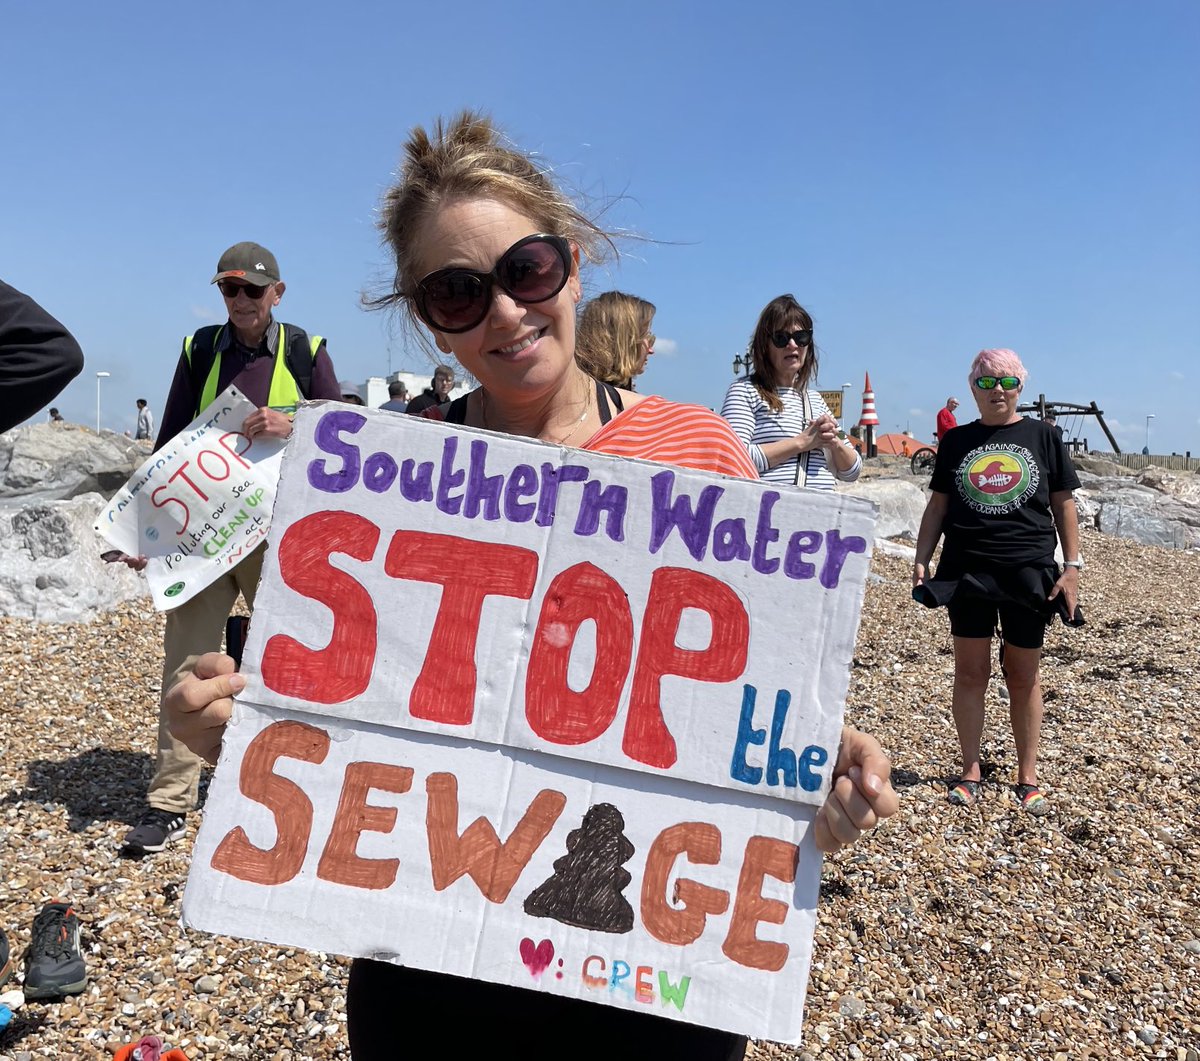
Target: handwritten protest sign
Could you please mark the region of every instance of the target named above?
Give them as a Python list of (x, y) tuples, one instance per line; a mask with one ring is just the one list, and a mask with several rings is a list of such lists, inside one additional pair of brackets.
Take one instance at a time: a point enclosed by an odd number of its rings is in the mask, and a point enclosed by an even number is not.
[(168, 444), (147, 458), (99, 516), (94, 529), (116, 548), (128, 554), (147, 556), (146, 576), (155, 607), (166, 611), (184, 603), (251, 552), (267, 535), (285, 440), (270, 438), (251, 440), (241, 433), (241, 425), (256, 407), (232, 385)]
[(183, 909), (187, 924), (210, 931), (404, 963), (777, 1039), (798, 1039), (821, 869), (809, 827), (830, 786), (873, 527), (873, 506), (847, 496), (783, 489), (324, 402), (298, 412), (245, 658), (248, 684), (234, 712), (196, 846)]

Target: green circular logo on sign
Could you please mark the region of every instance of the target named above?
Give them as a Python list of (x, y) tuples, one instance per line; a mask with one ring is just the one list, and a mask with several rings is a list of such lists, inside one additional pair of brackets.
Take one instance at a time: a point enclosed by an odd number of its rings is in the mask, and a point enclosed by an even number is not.
[(185, 586), (185, 582), (177, 582), (164, 590), (164, 595), (168, 597), (174, 597), (180, 594), (183, 590)]

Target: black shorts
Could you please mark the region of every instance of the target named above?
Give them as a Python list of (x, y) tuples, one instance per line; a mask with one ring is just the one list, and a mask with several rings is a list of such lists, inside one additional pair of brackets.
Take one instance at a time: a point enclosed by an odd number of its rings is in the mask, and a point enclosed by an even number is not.
[(951, 623), (951, 632), (954, 636), (972, 638), (991, 638), (997, 625), (1001, 628), (1003, 640), (1015, 647), (1038, 650), (1043, 646), (1047, 621), (1046, 616), (1014, 602), (1004, 601), (998, 602), (982, 597), (958, 593), (947, 605)]

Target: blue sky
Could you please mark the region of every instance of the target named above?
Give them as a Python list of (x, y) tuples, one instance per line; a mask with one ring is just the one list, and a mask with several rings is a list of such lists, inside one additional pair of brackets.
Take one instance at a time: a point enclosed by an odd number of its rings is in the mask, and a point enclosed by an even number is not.
[[(543, 153), (571, 189), (608, 208), (605, 222), (650, 238), (625, 243), (619, 263), (585, 277), (585, 294), (616, 286), (656, 302), (659, 348), (638, 389), (717, 407), (763, 304), (790, 291), (815, 315), (823, 388), (851, 382), (855, 416), (865, 371), (870, 373), (883, 428), (930, 436), (936, 410), (950, 393), (967, 400), (966, 367), (981, 346), (1012, 346), (1032, 373), (1025, 396), (1100, 405), (1123, 448), (1141, 450), (1150, 413), (1152, 450), (1200, 452), (1200, 410), (1195, 399), (1200, 271), (1200, 7), (1191, 0), (787, 3), (433, 4), (372, 3), (248, 5), (46, 3), (14, 5), (5, 15), (2, 278), (39, 299), (78, 335), (88, 360), (83, 374), (56, 403), (71, 420), (95, 421), (96, 371), (103, 371), (103, 425), (132, 429), (139, 395), (161, 411), (184, 333), (224, 316), (211, 277), (221, 250), (245, 238), (273, 249), (288, 285), (281, 316), (328, 338), (339, 376), (359, 380), (404, 367), (424, 372), (427, 357), (394, 321), (358, 308), (359, 294), (387, 275), (373, 220), (408, 129), (467, 106), (486, 108), (520, 146)], [(1095, 423), (1079, 432), (1104, 445)]]

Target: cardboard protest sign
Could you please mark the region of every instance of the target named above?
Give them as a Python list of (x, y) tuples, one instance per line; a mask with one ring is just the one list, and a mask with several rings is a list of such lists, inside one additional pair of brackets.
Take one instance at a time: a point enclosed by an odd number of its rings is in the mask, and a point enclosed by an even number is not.
[(256, 407), (232, 385), (169, 443), (146, 459), (99, 516), (94, 529), (115, 547), (132, 556), (147, 556), (146, 576), (155, 608), (170, 610), (188, 600), (236, 564), (266, 538), (285, 440), (272, 438), (250, 439), (241, 433), (241, 425)]
[(230, 725), (195, 850), (184, 905), (186, 923), (205, 930), (348, 954), (390, 957), (407, 965), (556, 993), (773, 1039), (798, 1039), (821, 869), (809, 827), (829, 788), (874, 525), (873, 505), (847, 496), (785, 489), (328, 403), (314, 403), (297, 413), (244, 663), (248, 682)]

